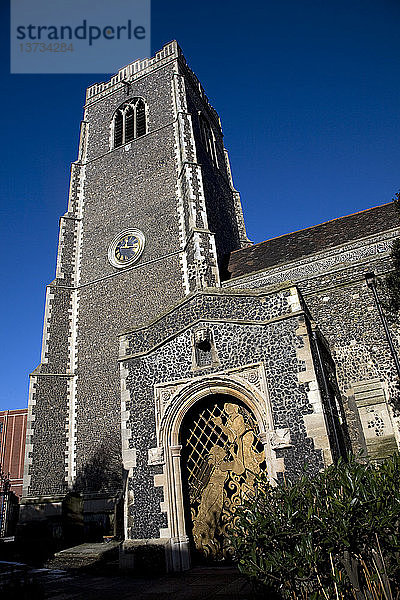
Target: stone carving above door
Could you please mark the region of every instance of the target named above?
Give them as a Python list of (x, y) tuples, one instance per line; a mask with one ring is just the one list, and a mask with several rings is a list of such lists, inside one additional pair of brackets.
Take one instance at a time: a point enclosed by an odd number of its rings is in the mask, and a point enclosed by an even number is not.
[[(185, 387), (190, 385), (194, 388), (200, 383), (210, 381), (210, 393), (213, 393), (212, 388), (217, 377), (219, 385), (216, 392), (224, 393), (223, 387), (225, 382), (237, 382), (244, 386), (250, 391), (256, 391), (264, 397), (266, 406), (268, 400), (268, 396), (264, 368), (262, 363), (255, 363), (211, 375), (189, 378), (183, 380), (158, 384), (154, 387), (155, 395), (155, 414), (157, 433), (158, 438), (162, 420), (173, 402), (174, 396), (181, 392)], [(232, 393), (227, 384), (226, 392), (228, 394)]]

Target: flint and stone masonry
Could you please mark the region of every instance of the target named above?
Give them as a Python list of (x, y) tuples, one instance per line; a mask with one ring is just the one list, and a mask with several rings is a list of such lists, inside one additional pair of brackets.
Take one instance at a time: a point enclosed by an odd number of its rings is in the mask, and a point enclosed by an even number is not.
[[(216, 398), (216, 404), (252, 417), (257, 432), (259, 461), (273, 485), (283, 477), (295, 478), (305, 467), (315, 473), (349, 450), (368, 452), (374, 458), (382, 458), (399, 448), (399, 419), (393, 408), (398, 395), (394, 368), (369, 290), (362, 277), (369, 270), (383, 275), (391, 269), (390, 251), (394, 239), (399, 236), (399, 218), (391, 203), (253, 246), (247, 238), (239, 195), (234, 187), (219, 118), (174, 40), (152, 58), (130, 63), (108, 81), (88, 87), (77, 162), (73, 162), (67, 212), (61, 217), (56, 277), (47, 287), (41, 362), (31, 376), (20, 536), (44, 536), (60, 545), (72, 540), (65, 530), (72, 505), (78, 513), (75, 542), (114, 535), (123, 540), (122, 566), (134, 566), (139, 548), (158, 548), (169, 571), (187, 569), (195, 556), (196, 527), (190, 520), (190, 495), (184, 473), (185, 437), (182, 432), (195, 408)], [(210, 419), (216, 428), (221, 417)], [(145, 106), (139, 117), (136, 107)]]

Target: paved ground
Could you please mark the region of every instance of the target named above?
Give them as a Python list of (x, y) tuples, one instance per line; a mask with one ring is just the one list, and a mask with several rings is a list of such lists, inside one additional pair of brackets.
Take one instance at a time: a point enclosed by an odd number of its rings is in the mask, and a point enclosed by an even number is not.
[[(142, 577), (129, 572), (121, 573), (118, 567), (118, 543), (80, 545), (60, 552), (46, 562), (46, 568), (36, 568), (20, 562), (0, 562), (0, 600), (169, 600), (267, 600), (265, 595), (257, 594), (234, 567), (197, 567), (183, 573), (164, 575), (147, 574)], [(13, 560), (10, 551), (8, 560)]]
[(97, 600), (202, 600), (253, 600), (266, 597), (256, 594), (235, 569), (231, 568), (195, 568), (185, 573), (155, 578), (140, 578), (129, 575), (103, 575), (47, 569), (31, 569), (30, 573), (37, 585), (28, 595), (18, 595), (18, 600)]

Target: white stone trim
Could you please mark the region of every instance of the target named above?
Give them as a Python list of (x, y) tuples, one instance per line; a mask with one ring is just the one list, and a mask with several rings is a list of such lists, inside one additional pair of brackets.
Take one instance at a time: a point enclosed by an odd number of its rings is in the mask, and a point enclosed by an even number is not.
[(185, 80), (183, 75), (175, 71), (172, 81), (172, 92), (174, 104), (175, 119), (178, 115), (181, 112), (187, 113), (186, 93)]
[[(60, 279), (64, 278), (64, 274), (62, 270), (62, 253), (64, 245), (64, 233), (65, 221), (63, 217), (61, 217), (60, 220), (59, 234), (58, 243), (57, 257), (56, 262), (56, 278), (60, 278)], [(72, 182), (72, 176), (71, 178), (71, 184)]]
[(128, 473), (127, 485), (124, 502), (124, 535), (125, 539), (131, 538), (128, 517), (129, 507), (134, 504), (134, 498), (133, 493), (129, 488), (129, 481), (133, 476), (136, 465), (136, 449), (130, 447), (130, 441), (132, 438), (132, 431), (129, 426), (130, 412), (127, 407), (131, 401), (131, 395), (127, 385), (127, 378), (130, 371), (120, 362), (121, 398), (121, 427), (122, 457), (123, 467)]
[(68, 389), (67, 394), (67, 402), (68, 420), (66, 424), (66, 433), (67, 439), (66, 443), (65, 460), (66, 471), (65, 480), (68, 484), (69, 488), (71, 488), (76, 476), (76, 404), (75, 400), (76, 396), (76, 377), (71, 377), (67, 382)]
[(306, 384), (307, 388), (307, 395), (309, 403), (312, 407), (313, 413), (303, 415), (303, 420), (305, 427), (307, 436), (313, 440), (315, 449), (321, 449), (324, 465), (328, 467), (333, 461), (321, 395), (315, 370), (311, 350), (309, 334), (304, 316), (299, 317), (299, 326), (295, 334), (303, 339), (303, 347), (297, 349), (297, 358), (301, 366), (305, 365), (305, 370), (298, 370), (298, 380), (300, 384)]
[(237, 278), (223, 283), (224, 288), (239, 287), (254, 288), (291, 281), (300, 281), (304, 279), (310, 280), (330, 272), (339, 272), (353, 265), (368, 262), (374, 257), (389, 256), (394, 239), (399, 238), (400, 230), (397, 228), (380, 234), (369, 236), (328, 249), (316, 252), (311, 255), (284, 265), (274, 266), (250, 275)]
[(48, 359), (46, 355), (48, 350), (48, 345), (50, 334), (50, 326), (52, 307), (51, 303), (54, 299), (54, 295), (52, 292), (52, 287), (47, 285), (46, 292), (45, 309), (43, 329), (42, 343), (41, 358), (41, 363), (44, 364), (48, 363)]
[(127, 350), (129, 349), (129, 343), (128, 339), (126, 335), (121, 335), (120, 337), (119, 350), (119, 359), (124, 358), (125, 355)]
[(209, 246), (210, 255), (214, 257), (215, 257), (215, 262), (214, 266), (211, 267), (212, 273), (217, 286), (221, 286), (220, 275), (217, 260), (217, 251), (216, 246), (215, 235), (210, 235), (209, 240), (210, 248)]
[(187, 255), (186, 252), (183, 252), (180, 257), (181, 268), (182, 272), (183, 282), (185, 293), (187, 296), (190, 292), (189, 275), (187, 259)]
[(27, 424), (26, 432), (25, 455), (24, 461), (23, 484), (23, 492), (22, 490), (23, 497), (27, 497), (29, 493), (29, 489), (31, 482), (30, 467), (34, 460), (29, 456), (33, 451), (33, 445), (34, 425), (35, 417), (33, 414), (33, 408), (36, 404), (35, 396), (37, 379), (34, 375), (30, 375), (30, 379), (28, 403)]
[(178, 217), (180, 250), (181, 248), (180, 259), (181, 269), (183, 285), (186, 295), (190, 293), (190, 288), (187, 261), (186, 249), (187, 239), (185, 227), (185, 215), (183, 197), (180, 182), (180, 176), (182, 168), (182, 162), (180, 138), (180, 127), (178, 121), (178, 112), (181, 108), (184, 100), (180, 99), (178, 78), (179, 76), (182, 81), (184, 91), (184, 82), (183, 77), (175, 74), (172, 83), (172, 95), (174, 104), (175, 120), (173, 125), (174, 131), (174, 147), (175, 153), (177, 178), (176, 189), (177, 211)]
[[(66, 441), (65, 460), (66, 472), (65, 479), (69, 487), (72, 487), (77, 474), (76, 457), (77, 427), (77, 381), (78, 353), (77, 341), (78, 335), (79, 307), (79, 289), (75, 288), (71, 292), (71, 302), (68, 345), (68, 372), (74, 376), (68, 380), (67, 403), (68, 421), (66, 425)], [(77, 217), (75, 221), (74, 244), (74, 250), (73, 255), (74, 267), (72, 275), (72, 284), (78, 286), (80, 282), (80, 275), (82, 248), (84, 190), (86, 171), (83, 165), (78, 162), (73, 165), (73, 169), (77, 170), (76, 176), (79, 180), (77, 189), (75, 213)], [(89, 127), (84, 120), (81, 124), (81, 132), (79, 148), (79, 161), (86, 158)], [(70, 205), (68, 210), (72, 210), (72, 190), (70, 190)], [(71, 174), (71, 186), (74, 178)]]
[(290, 295), (287, 299), (287, 301), (290, 307), (292, 313), (296, 313), (297, 312), (302, 311), (302, 308), (298, 289), (295, 287), (291, 287), (290, 290)]
[[(68, 202), (67, 215), (74, 215), (74, 206), (75, 198), (74, 185), (77, 178), (79, 179), (79, 172), (81, 167), (80, 162), (76, 161), (71, 164), (70, 172), (70, 176), (68, 196)], [(79, 147), (82, 148), (82, 141), (80, 137)], [(82, 124), (81, 126), (81, 134), (82, 132)]]
[[(67, 404), (68, 420), (66, 427), (67, 442), (66, 455), (66, 481), (71, 488), (76, 477), (76, 440), (77, 436), (76, 419), (77, 401), (76, 392), (77, 376), (75, 375), (68, 380)], [(72, 374), (76, 373), (78, 360), (77, 351), (78, 311), (79, 313), (79, 290), (73, 290), (71, 300), (72, 307), (70, 311), (70, 335), (68, 339), (69, 355), (68, 371)]]
[[(175, 73), (172, 82), (172, 93), (175, 116), (174, 130), (175, 138), (175, 149), (177, 164), (177, 205), (182, 253), (181, 258), (181, 266), (184, 286), (186, 294), (190, 293), (192, 287), (201, 288), (213, 285), (220, 286), (216, 247), (214, 236), (208, 229), (208, 223), (201, 169), (197, 162), (197, 152), (191, 116), (187, 111), (185, 88), (185, 82), (182, 75)], [(195, 255), (188, 260), (186, 249), (189, 241), (194, 247), (190, 248)], [(209, 265), (211, 266), (212, 282), (206, 282), (205, 277)], [(193, 193), (193, 178), (196, 178), (196, 186), (198, 190), (198, 197)], [(183, 179), (187, 190), (187, 197), (183, 195), (182, 184)], [(205, 242), (205, 235), (210, 239), (209, 243)]]
[(217, 374), (159, 384), (154, 387), (157, 440), (158, 447), (152, 450), (152, 455), (160, 459), (157, 464), (164, 464), (162, 475), (155, 476), (155, 485), (164, 489), (164, 500), (161, 509), (167, 513), (168, 527), (160, 530), (160, 537), (170, 537), (172, 557), (173, 570), (184, 570), (190, 566), (189, 548), (184, 516), (183, 497), (181, 476), (179, 434), (182, 422), (188, 410), (201, 399), (212, 394), (226, 394), (244, 402), (256, 419), (260, 430), (260, 439), (264, 446), (268, 474), (271, 482), (275, 484), (277, 473), (284, 471), (283, 459), (277, 459), (274, 450), (290, 446), (290, 435), (287, 429), (274, 429), (272, 410), (269, 398), (264, 367), (263, 363), (254, 363)]
[[(386, 439), (393, 437), (398, 449), (400, 448), (399, 439), (399, 431), (396, 422), (393, 407), (388, 401), (389, 395), (389, 385), (387, 381), (383, 381), (378, 378), (373, 377), (361, 381), (353, 382), (351, 389), (354, 396), (355, 406), (363, 435), (366, 445), (366, 452), (371, 453), (371, 443), (378, 442), (381, 438)], [(378, 417), (381, 422), (382, 431), (378, 434), (374, 435), (374, 428), (370, 428), (369, 421), (374, 417)]]
[(80, 139), (78, 153), (78, 161), (84, 163), (87, 157), (88, 138), (89, 130), (89, 123), (83, 120), (81, 123), (80, 134)]
[(134, 450), (130, 448), (130, 441), (132, 438), (132, 431), (129, 426), (130, 412), (127, 406), (132, 400), (130, 391), (127, 387), (127, 378), (129, 373), (128, 369), (124, 367), (123, 363), (120, 364), (121, 384), (121, 427), (122, 449), (122, 456), (124, 467), (128, 470), (136, 466), (136, 454)]
[[(84, 189), (86, 177), (86, 168), (83, 164), (80, 169), (79, 185), (77, 209), (77, 218), (81, 219), (83, 218), (84, 202)], [(75, 285), (79, 285), (78, 281)], [(79, 249), (79, 243), (78, 245), (78, 251)], [(79, 238), (77, 241), (79, 242)]]

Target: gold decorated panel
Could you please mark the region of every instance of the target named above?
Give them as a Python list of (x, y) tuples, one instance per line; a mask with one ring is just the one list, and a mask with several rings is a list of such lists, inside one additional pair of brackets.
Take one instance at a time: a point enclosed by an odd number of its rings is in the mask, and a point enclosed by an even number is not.
[(230, 551), (227, 533), (234, 520), (237, 506), (253, 491), (255, 477), (265, 466), (264, 448), (258, 437), (259, 431), (254, 417), (247, 407), (231, 396), (225, 395), (213, 395), (196, 404), (186, 416), (182, 428), (181, 438), (182, 448), (182, 471), (185, 496), (185, 508), (187, 528), (191, 534), (192, 546), (198, 559), (210, 561), (219, 561), (229, 558)]

